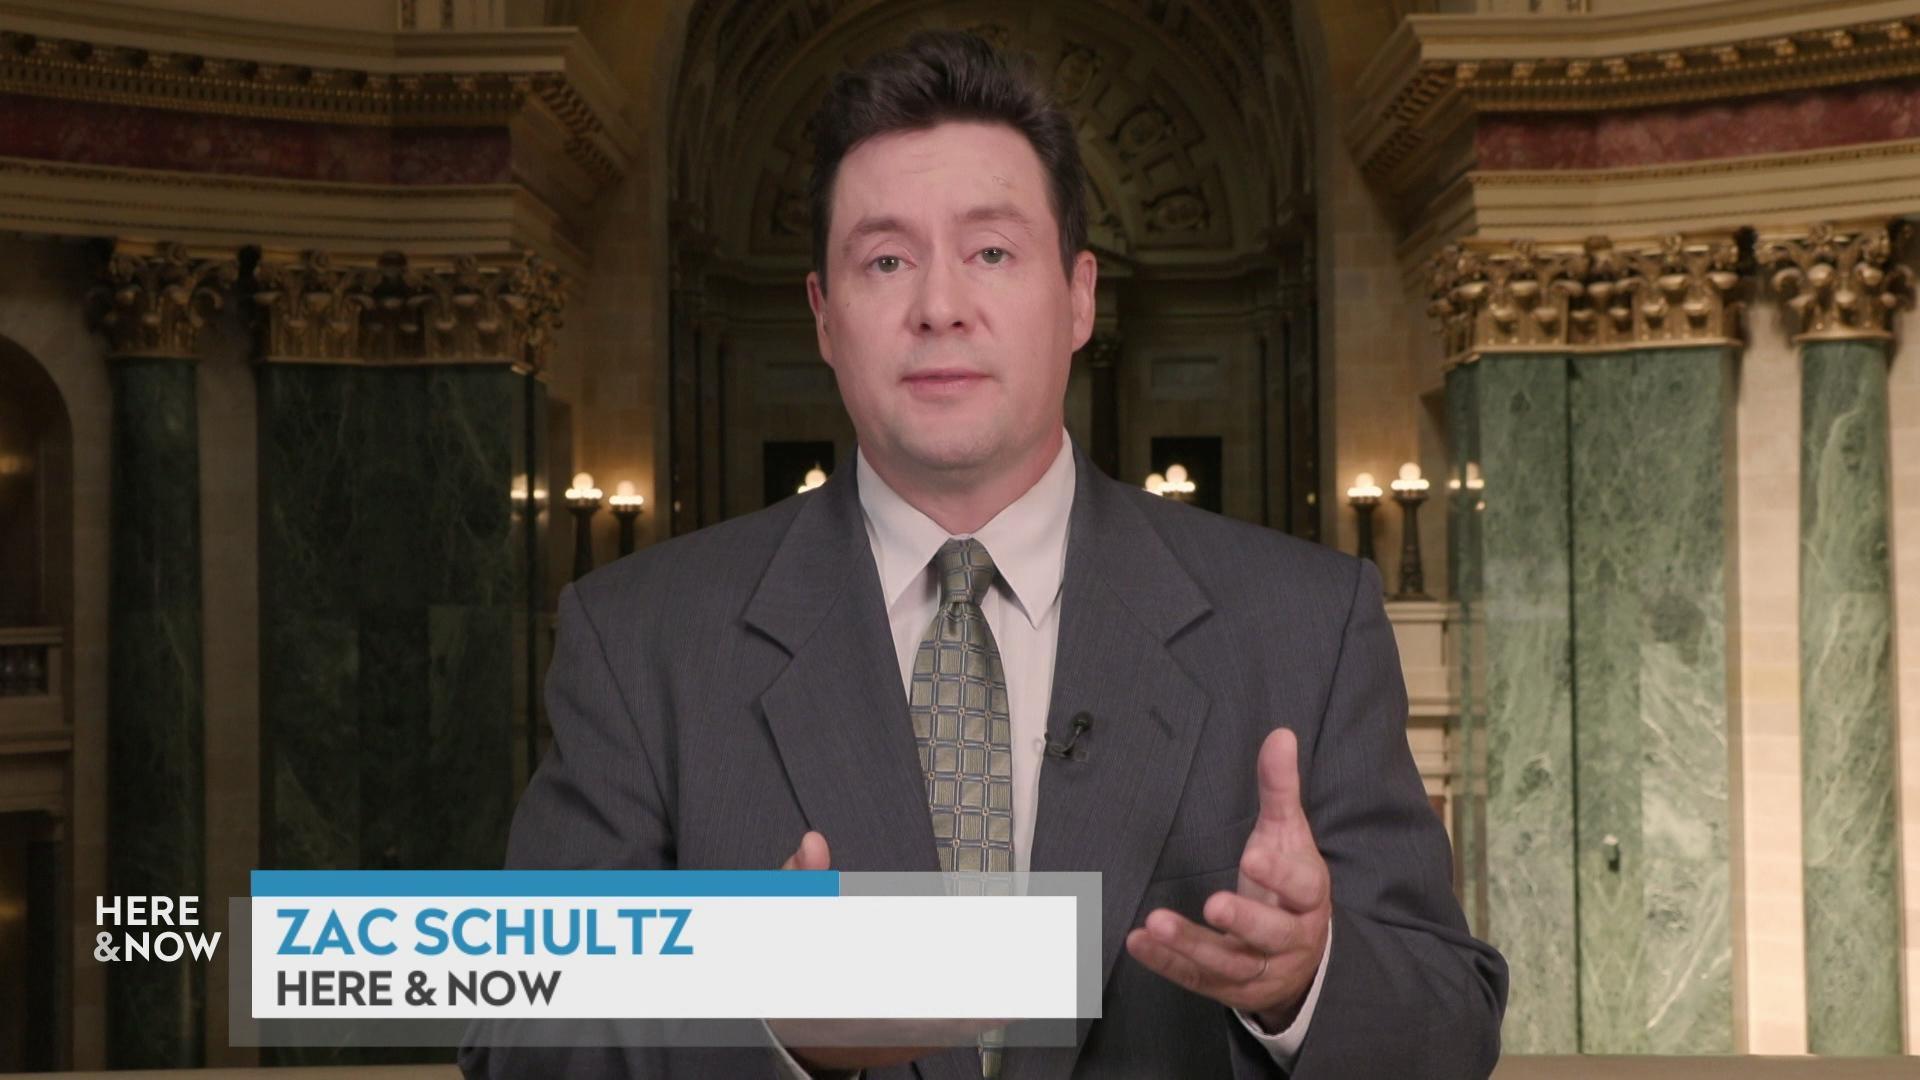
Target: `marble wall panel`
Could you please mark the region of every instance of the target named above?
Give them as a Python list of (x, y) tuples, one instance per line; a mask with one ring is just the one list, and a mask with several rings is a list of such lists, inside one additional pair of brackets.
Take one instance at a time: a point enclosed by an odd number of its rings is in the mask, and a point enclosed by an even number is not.
[(1572, 360), (1570, 384), (1574, 661), (1582, 1046), (1589, 1053), (1727, 1053), (1733, 1050), (1731, 895), (1727, 673), (1727, 492), (1725, 452), (1732, 392), (1731, 363), (1724, 349), (1677, 349), (1583, 356)]
[(263, 689), (268, 769), (264, 846), (271, 866), (497, 867), (514, 796), (515, 718), (524, 708), (530, 568), (538, 568), (527, 530), (516, 527), (512, 492), (527, 469), (530, 378), (492, 365), (377, 368), (274, 364), (261, 371)]

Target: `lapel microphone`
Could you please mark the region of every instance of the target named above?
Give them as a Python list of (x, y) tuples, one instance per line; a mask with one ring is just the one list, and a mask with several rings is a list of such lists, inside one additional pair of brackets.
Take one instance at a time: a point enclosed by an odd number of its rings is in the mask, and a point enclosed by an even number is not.
[(1069, 738), (1063, 743), (1046, 742), (1046, 756), (1067, 760), (1084, 761), (1088, 755), (1085, 748), (1075, 749), (1081, 738), (1090, 731), (1093, 719), (1089, 713), (1082, 711), (1075, 714), (1071, 721), (1071, 732)]

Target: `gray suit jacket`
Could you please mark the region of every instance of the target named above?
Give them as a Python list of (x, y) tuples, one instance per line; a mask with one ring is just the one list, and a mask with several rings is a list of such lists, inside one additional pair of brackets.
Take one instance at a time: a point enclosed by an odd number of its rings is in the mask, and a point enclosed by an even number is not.
[[(1264, 736), (1282, 724), (1298, 734), (1305, 810), (1332, 875), (1335, 931), (1321, 998), (1293, 1070), (1295, 1078), (1487, 1076), (1495, 1063), (1507, 983), (1503, 958), (1469, 934), (1452, 892), (1448, 844), (1408, 753), (1404, 685), (1374, 566), (1318, 545), (1168, 501), (1101, 475), (1078, 450), (1048, 733), (1058, 743), (1080, 711), (1094, 717), (1083, 760), (1044, 760), (1031, 855), (1032, 869), (1102, 872), (1103, 1018), (1081, 1024), (1078, 1048), (1009, 1048), (1005, 1080), (1064, 1080), (1068, 1077), (1274, 1077), (1281, 1073), (1225, 1007), (1176, 987), (1131, 959), (1122, 939), (1155, 906), (1196, 917), (1211, 892), (1231, 888), (1258, 806), (1253, 764)], [(645, 550), (592, 573), (561, 594), (557, 647), (545, 688), (555, 740), (521, 799), (512, 827), (507, 865), (517, 868), (776, 868), (809, 828), (827, 836), (837, 870), (936, 871), (937, 863), (904, 693), (851, 467), (816, 491)], [(775, 1077), (768, 1049), (469, 1050), (461, 1058), (469, 1076)], [(876, 1080), (978, 1078), (977, 1054), (963, 1047), (869, 1074)]]

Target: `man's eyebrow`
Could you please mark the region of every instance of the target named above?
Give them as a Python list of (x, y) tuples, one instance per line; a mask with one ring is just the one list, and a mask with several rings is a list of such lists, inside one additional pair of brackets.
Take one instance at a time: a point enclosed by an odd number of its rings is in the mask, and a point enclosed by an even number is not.
[(914, 230), (898, 218), (889, 216), (871, 216), (861, 220), (854, 225), (843, 242), (843, 251), (849, 253), (857, 241), (869, 236), (897, 233), (909, 235), (914, 235)]
[(965, 225), (989, 221), (1006, 221), (1016, 225), (1030, 233), (1033, 231), (1032, 222), (1025, 213), (1011, 203), (1002, 202), (973, 207), (961, 215), (958, 220)]
[[(1011, 203), (1001, 202), (975, 206), (961, 213), (956, 219), (960, 224), (975, 224), (983, 222), (1002, 221), (1014, 224), (1031, 234), (1033, 230), (1032, 222), (1026, 214)], [(897, 217), (882, 215), (863, 218), (852, 227), (843, 242), (843, 251), (850, 252), (855, 243), (868, 236), (891, 234), (915, 235), (915, 230)]]

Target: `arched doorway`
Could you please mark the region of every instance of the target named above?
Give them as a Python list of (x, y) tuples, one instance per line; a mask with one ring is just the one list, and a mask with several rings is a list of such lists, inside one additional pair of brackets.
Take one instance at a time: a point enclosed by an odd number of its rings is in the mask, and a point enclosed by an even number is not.
[(1097, 335), (1076, 358), (1067, 404), (1068, 429), (1105, 470), (1136, 483), (1171, 459), (1189, 463), (1206, 502), (1231, 515), (1317, 538), (1319, 526), (1320, 393), (1315, 335), (1311, 110), (1287, 11), (1240, 0), (1073, 0), (1049, 5), (882, 1), (827, 9), (791, 0), (699, 0), (691, 12), (670, 114), (672, 290), (669, 359), (669, 509), (675, 534), (753, 509), (789, 491), (814, 463), (829, 469), (850, 460), (854, 442), (829, 371), (818, 357), (803, 288), (810, 228), (804, 192), (812, 151), (806, 122), (834, 72), (927, 27), (964, 28), (1033, 58), (1077, 123), (1088, 173), (1091, 244), (1102, 262)]
[(58, 1007), (67, 957), (62, 929), (71, 865), (72, 731), (68, 628), (72, 623), (72, 428), (64, 400), (47, 371), (22, 347), (0, 336), (0, 1072), (58, 1068), (67, 1010)]

